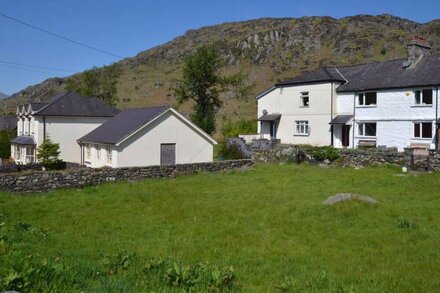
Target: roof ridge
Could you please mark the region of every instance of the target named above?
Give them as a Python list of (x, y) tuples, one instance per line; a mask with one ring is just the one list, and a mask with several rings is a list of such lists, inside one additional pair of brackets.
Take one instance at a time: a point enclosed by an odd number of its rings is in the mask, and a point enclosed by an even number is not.
[(54, 101), (50, 103), (47, 103), (46, 106), (43, 107), (34, 113), (36, 114), (40, 113), (40, 112), (49, 108), (67, 96), (70, 92), (71, 91), (68, 91), (66, 92), (59, 97), (59, 98)]

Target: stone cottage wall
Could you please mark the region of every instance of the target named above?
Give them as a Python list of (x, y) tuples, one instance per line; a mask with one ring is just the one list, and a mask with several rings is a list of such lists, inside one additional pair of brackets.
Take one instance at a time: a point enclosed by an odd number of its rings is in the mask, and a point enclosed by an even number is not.
[(231, 170), (244, 167), (249, 167), (253, 165), (253, 160), (233, 160), (229, 161), (224, 161), (205, 163), (186, 164), (170, 166), (152, 166), (144, 167), (124, 168), (82, 169), (73, 171), (41, 172), (18, 173), (4, 174), (0, 175), (0, 190), (10, 192), (26, 193), (43, 192), (50, 191), (61, 188), (78, 187), (90, 185), (97, 185), (106, 182), (124, 181), (139, 180), (149, 178), (172, 178), (184, 174), (190, 174), (198, 172), (216, 172), (226, 170)]

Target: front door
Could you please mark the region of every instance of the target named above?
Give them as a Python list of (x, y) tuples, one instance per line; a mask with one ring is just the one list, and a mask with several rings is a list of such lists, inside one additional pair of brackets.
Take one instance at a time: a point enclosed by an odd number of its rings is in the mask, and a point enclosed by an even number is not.
[(342, 145), (343, 147), (347, 147), (349, 146), (350, 134), (350, 126), (348, 125), (342, 125)]
[(160, 164), (163, 165), (175, 165), (176, 163), (176, 145), (174, 144), (161, 144), (160, 160)]
[(271, 121), (270, 124), (270, 135), (271, 139), (275, 139), (276, 137), (277, 127), (277, 123), (275, 121)]

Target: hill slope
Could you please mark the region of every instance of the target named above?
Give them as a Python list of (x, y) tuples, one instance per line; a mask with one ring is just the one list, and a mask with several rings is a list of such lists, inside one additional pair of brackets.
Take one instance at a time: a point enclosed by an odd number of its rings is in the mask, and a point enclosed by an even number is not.
[[(325, 65), (364, 63), (406, 57), (405, 43), (409, 36), (415, 34), (428, 38), (432, 45), (434, 52), (440, 52), (440, 19), (426, 24), (421, 24), (389, 15), (371, 16), (367, 14), (337, 19), (326, 17), (313, 17), (273, 19), (268, 18), (216, 25), (188, 31), (183, 35), (163, 45), (141, 52), (137, 56), (120, 61), (123, 72), (118, 85), (119, 107), (124, 108), (149, 105), (174, 104), (175, 100), (172, 89), (181, 73), (181, 67), (184, 57), (193, 52), (201, 44), (215, 45), (220, 51), (227, 65), (224, 70), (229, 73), (241, 70), (248, 74), (251, 81), (256, 83), (255, 93), (267, 88), (277, 81)], [(64, 79), (54, 78), (37, 85), (26, 88), (0, 103), (1, 108), (8, 110), (25, 101), (45, 100), (56, 91), (63, 90)], [(219, 116), (242, 117), (255, 117), (255, 100), (247, 101), (228, 100)], [(190, 105), (185, 105), (181, 110), (188, 111)]]

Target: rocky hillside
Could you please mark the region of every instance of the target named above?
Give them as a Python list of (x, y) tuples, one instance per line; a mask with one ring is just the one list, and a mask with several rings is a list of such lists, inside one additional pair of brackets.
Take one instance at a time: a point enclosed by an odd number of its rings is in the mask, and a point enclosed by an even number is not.
[[(203, 44), (210, 44), (218, 47), (226, 64), (225, 72), (235, 72), (241, 70), (248, 74), (250, 81), (256, 84), (255, 93), (267, 88), (277, 81), (325, 65), (361, 63), (406, 57), (405, 43), (408, 37), (413, 34), (424, 36), (430, 41), (434, 52), (440, 52), (440, 19), (425, 24), (421, 24), (389, 15), (371, 16), (366, 14), (338, 19), (327, 17), (313, 17), (273, 19), (269, 18), (216, 25), (188, 31), (183, 35), (163, 45), (141, 52), (137, 56), (118, 62), (122, 65), (123, 73), (118, 84), (119, 107), (124, 108), (149, 105), (175, 104), (172, 87), (180, 77), (183, 58)], [(54, 78), (37, 85), (29, 87), (13, 95), (1, 103), (2, 108), (6, 111), (25, 101), (45, 100), (56, 91), (62, 90), (64, 82), (62, 78)], [(228, 100), (219, 117), (255, 117), (255, 99), (247, 101)], [(190, 105), (185, 105), (181, 110), (188, 111)]]

